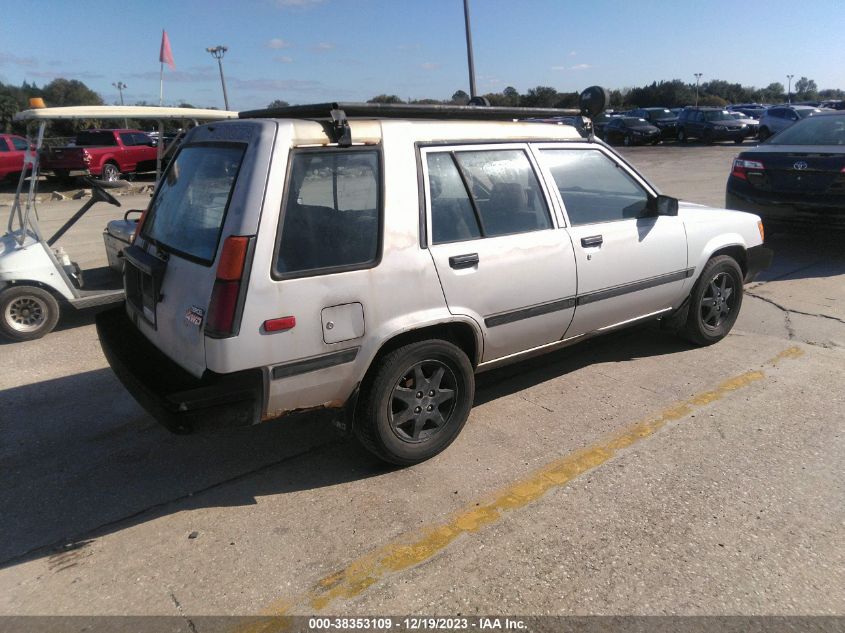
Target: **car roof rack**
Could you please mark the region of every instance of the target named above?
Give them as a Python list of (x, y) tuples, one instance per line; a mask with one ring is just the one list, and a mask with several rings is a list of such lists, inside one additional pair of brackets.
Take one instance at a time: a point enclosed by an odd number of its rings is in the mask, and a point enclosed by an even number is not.
[(434, 120), (509, 121), (533, 118), (548, 118), (566, 116), (578, 116), (582, 114), (576, 109), (508, 107), (493, 106), (422, 104), (397, 104), (342, 102), (323, 103), (280, 107), (239, 112), (239, 118), (287, 118), (324, 121), (332, 141), (342, 146), (351, 143), (351, 134), (348, 123), (349, 118), (388, 118)]

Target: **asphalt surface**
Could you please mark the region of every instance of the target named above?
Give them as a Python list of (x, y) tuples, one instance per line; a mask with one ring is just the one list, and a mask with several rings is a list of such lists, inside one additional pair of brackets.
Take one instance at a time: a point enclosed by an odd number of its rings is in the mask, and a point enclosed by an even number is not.
[[(0, 614), (126, 614), (191, 615), (283, 613), (380, 614), (455, 614), (845, 615), (845, 475), (842, 464), (845, 420), (845, 261), (840, 236), (820, 232), (768, 236), (777, 254), (773, 267), (748, 288), (738, 323), (729, 338), (709, 348), (694, 348), (650, 325), (627, 330), (480, 377), (475, 407), (461, 436), (443, 455), (411, 469), (388, 469), (332, 430), (328, 420), (305, 416), (244, 431), (202, 436), (174, 436), (159, 428), (117, 383), (100, 352), (90, 311), (73, 315), (43, 341), (0, 345), (0, 524)], [(667, 194), (720, 206), (735, 145), (665, 146), (625, 149), (626, 157)], [(143, 196), (124, 197), (122, 210), (100, 204), (67, 236), (66, 251), (91, 265), (105, 265), (100, 232), (106, 221), (146, 201)], [(43, 227), (57, 226), (80, 205), (61, 201), (38, 206)]]

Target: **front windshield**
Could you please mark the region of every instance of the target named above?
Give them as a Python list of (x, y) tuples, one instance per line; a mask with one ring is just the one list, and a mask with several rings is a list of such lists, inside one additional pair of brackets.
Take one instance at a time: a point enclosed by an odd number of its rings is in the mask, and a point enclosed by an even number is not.
[(734, 119), (727, 111), (709, 111), (705, 113), (705, 121), (729, 121)]
[(660, 110), (651, 112), (651, 120), (660, 120), (673, 119), (677, 117), (670, 110), (666, 109)]
[(623, 124), (627, 127), (641, 127), (649, 124), (644, 118), (631, 117), (623, 119)]
[(788, 128), (769, 140), (767, 144), (778, 145), (815, 145), (838, 146), (845, 145), (845, 115), (837, 116), (811, 117)]

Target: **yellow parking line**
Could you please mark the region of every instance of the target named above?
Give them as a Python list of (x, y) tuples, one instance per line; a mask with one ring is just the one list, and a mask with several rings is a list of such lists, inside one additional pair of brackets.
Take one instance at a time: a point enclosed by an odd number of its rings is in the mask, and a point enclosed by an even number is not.
[[(560, 458), (498, 492), (492, 499), (470, 505), (442, 524), (402, 536), (382, 547), (353, 561), (344, 567), (318, 581), (305, 593), (291, 599), (274, 601), (261, 612), (267, 616), (288, 614), (294, 607), (305, 607), (305, 611), (318, 612), (336, 600), (354, 598), (390, 574), (402, 571), (430, 559), (462, 535), (473, 533), (501, 519), (504, 514), (533, 502), (552, 490), (564, 486), (577, 477), (605, 463), (620, 451), (652, 435), (668, 423), (682, 419), (698, 409), (763, 379), (766, 374), (760, 370), (752, 370), (726, 380), (714, 389), (700, 393), (667, 408), (655, 416), (635, 423), (591, 446)], [(789, 347), (764, 364), (773, 366), (785, 359), (796, 358), (804, 354), (800, 347)], [(254, 631), (267, 631), (267, 621)]]

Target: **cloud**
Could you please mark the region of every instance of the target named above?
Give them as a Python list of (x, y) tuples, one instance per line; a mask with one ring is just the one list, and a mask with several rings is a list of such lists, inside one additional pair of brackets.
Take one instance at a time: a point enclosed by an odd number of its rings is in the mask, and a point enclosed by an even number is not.
[(35, 77), (45, 79), (49, 79), (62, 78), (70, 80), (95, 80), (104, 78), (105, 76), (99, 73), (82, 71), (84, 72), (61, 70), (54, 70), (50, 71), (29, 71), (25, 74), (29, 77)]
[[(185, 70), (165, 71), (164, 78), (165, 82), (187, 83), (202, 82), (214, 80), (219, 81), (219, 76), (217, 70), (211, 66), (194, 66)], [(127, 77), (147, 80), (153, 80), (157, 81), (159, 78), (159, 71), (148, 71), (144, 72), (132, 73)]]
[(440, 64), (435, 63), (431, 62), (425, 62), (421, 64), (420, 65), (421, 68), (427, 70), (434, 70), (440, 67)]
[(33, 57), (22, 57), (14, 55), (10, 53), (0, 52), (0, 65), (7, 65), (11, 64), (27, 68), (33, 68), (39, 66), (39, 63), (37, 59)]
[(316, 45), (315, 49), (318, 51), (326, 51), (331, 50), (335, 48), (335, 44), (328, 42), (321, 42)]
[(567, 69), (567, 67), (562, 65), (551, 66), (551, 70), (556, 71), (563, 71)]
[(294, 59), (288, 56), (277, 56), (273, 58), (273, 60), (280, 63), (293, 63)]
[(577, 52), (573, 50), (574, 51), (570, 51), (569, 56), (572, 57), (576, 56), (577, 54)]
[(571, 70), (583, 70), (588, 69), (592, 67), (590, 64), (582, 63), (583, 64), (578, 64), (571, 67)]
[(267, 42), (267, 47), (271, 49), (280, 49), (289, 48), (293, 46), (293, 44), (280, 38), (273, 38)]
[(234, 78), (229, 82), (234, 87), (241, 90), (247, 90), (263, 92), (309, 92), (320, 89), (325, 89), (325, 85), (321, 82), (312, 80), (280, 80), (258, 79), (240, 79)]

